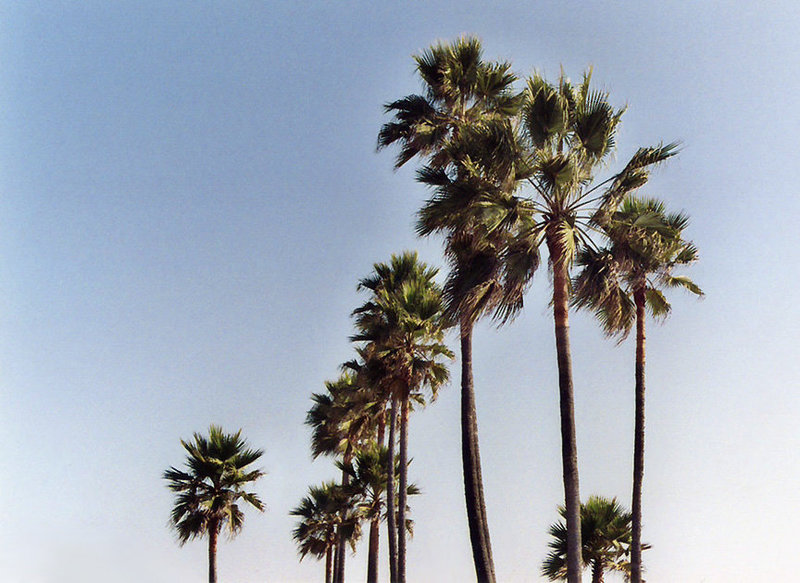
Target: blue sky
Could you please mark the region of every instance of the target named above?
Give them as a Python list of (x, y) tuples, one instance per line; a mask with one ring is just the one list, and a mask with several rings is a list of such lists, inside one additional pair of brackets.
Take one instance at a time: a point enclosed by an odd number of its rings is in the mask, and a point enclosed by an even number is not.
[[(206, 568), (203, 542), (179, 548), (166, 526), (171, 500), (159, 474), (184, 456), (178, 441), (215, 423), (243, 430), (253, 444), (264, 448), (266, 476), (258, 486), (269, 511), (248, 516), (243, 535), (220, 549), (220, 580), (239, 583), (320, 581), (322, 564), (297, 561), (288, 513), (311, 484), (336, 475), (329, 461), (310, 461), (304, 417), (310, 398), (351, 357), (349, 312), (360, 302), (355, 282), (392, 253), (414, 247), (432, 264), (442, 265), (439, 242), (414, 238), (413, 215), (427, 193), (414, 182), (413, 165), (394, 173), (391, 153), (374, 151), (385, 102), (419, 90), (411, 56), (433, 43), (471, 32), (483, 40), (486, 58), (510, 60), (520, 76), (535, 70), (578, 77), (589, 64), (614, 103), (628, 106), (618, 142), (618, 164), (640, 146), (681, 139), (683, 153), (659, 171), (645, 191), (692, 215), (689, 232), (703, 258), (689, 273), (708, 295), (703, 301), (673, 294), (673, 316), (648, 334), (648, 417), (644, 505), (647, 581), (712, 583), (791, 580), (795, 572), (795, 530), (800, 514), (798, 316), (797, 142), (800, 14), (793, 3), (741, 3), (459, 2), (393, 3), (3, 2), (0, 6), (0, 283), (0, 579), (13, 583), (202, 581)], [(547, 308), (547, 275), (542, 271), (529, 294), (523, 316), (502, 331), (480, 324), (475, 338), (475, 374), (487, 501), (499, 581), (537, 581), (549, 526), (562, 495), (552, 322)], [(457, 382), (411, 421), (412, 478), (425, 492), (413, 503), (417, 529), (408, 554), (411, 581), (462, 581), (473, 576), (461, 492)], [(632, 431), (633, 345), (606, 341), (590, 318), (578, 314), (572, 319), (581, 491), (629, 499)], [(349, 581), (364, 579), (364, 550), (349, 562)]]

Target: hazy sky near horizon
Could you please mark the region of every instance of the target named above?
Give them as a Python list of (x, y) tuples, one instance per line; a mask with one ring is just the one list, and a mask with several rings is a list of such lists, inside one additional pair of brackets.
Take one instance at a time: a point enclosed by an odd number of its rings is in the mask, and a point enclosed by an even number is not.
[[(361, 301), (355, 283), (393, 252), (415, 248), (431, 264), (442, 266), (439, 241), (414, 238), (414, 214), (428, 193), (414, 182), (414, 163), (395, 173), (392, 152), (374, 152), (386, 102), (420, 90), (411, 57), (435, 42), (473, 33), (482, 39), (486, 58), (509, 60), (521, 77), (536, 69), (555, 79), (561, 67), (575, 79), (591, 64), (596, 85), (610, 91), (612, 103), (627, 105), (612, 171), (639, 146), (681, 139), (682, 154), (658, 171), (645, 191), (692, 215), (688, 235), (700, 249), (701, 261), (687, 272), (707, 292), (704, 301), (672, 293), (674, 313), (664, 325), (649, 327), (644, 533), (648, 582), (725, 583), (792, 580), (796, 573), (796, 526), (800, 517), (800, 429), (798, 275), (800, 13), (794, 2), (494, 2), (84, 2), (0, 2), (0, 580), (10, 583), (189, 582), (205, 580), (205, 542), (179, 547), (166, 525), (172, 500), (160, 473), (185, 458), (178, 441), (217, 422), (263, 448), (266, 476), (256, 487), (269, 506), (265, 514), (248, 513), (244, 532), (219, 548), (220, 580), (227, 583), (306, 582), (322, 580), (323, 564), (297, 560), (288, 513), (311, 485), (336, 475), (330, 460), (311, 461), (304, 418), (310, 399), (352, 354), (350, 311)], [(499, 582), (536, 582), (562, 490), (554, 343), (545, 271), (532, 286), (522, 317), (502, 330), (479, 324), (473, 353), (486, 497)], [(409, 581), (420, 582), (474, 580), (464, 509), (460, 463), (457, 363), (450, 387), (411, 420), (411, 477), (425, 492), (412, 502), (416, 529), (409, 548)], [(629, 506), (632, 438), (633, 344), (608, 342), (588, 315), (572, 317), (581, 494), (615, 496)], [(348, 563), (348, 581), (364, 580), (366, 556), (364, 547)]]

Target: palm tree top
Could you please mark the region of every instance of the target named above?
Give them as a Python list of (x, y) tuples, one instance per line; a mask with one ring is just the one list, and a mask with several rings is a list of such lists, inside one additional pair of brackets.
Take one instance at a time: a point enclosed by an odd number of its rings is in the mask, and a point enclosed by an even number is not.
[[(371, 435), (376, 418), (380, 413), (380, 406), (372, 392), (362, 384), (357, 373), (346, 369), (336, 381), (325, 381), (326, 393), (312, 393), (313, 404), (307, 413), (305, 424), (312, 428), (311, 449), (314, 460), (321, 455), (330, 455), (349, 454), (358, 443), (367, 440)], [(354, 362), (343, 365), (347, 368), (356, 368), (360, 363)]]
[[(594, 567), (606, 571), (630, 572), (629, 554), (630, 552), (632, 515), (619, 504), (616, 498), (607, 498), (599, 496), (590, 496), (586, 503), (581, 504), (582, 560), (584, 567)], [(542, 575), (553, 581), (566, 579), (566, 560), (567, 546), (566, 525), (562, 520), (551, 525), (548, 530), (551, 537), (548, 546), (551, 550), (542, 567)], [(565, 506), (559, 506), (558, 511), (563, 519), (566, 514)], [(650, 549), (649, 545), (643, 545), (643, 549)]]
[(378, 150), (399, 141), (401, 148), (394, 164), (399, 167), (418, 155), (431, 155), (430, 163), (434, 166), (447, 165), (447, 155), (441, 155), (442, 148), (465, 127), (479, 125), (488, 120), (513, 114), (519, 107), (520, 97), (512, 87), (517, 77), (510, 71), (511, 63), (487, 62), (482, 60), (481, 42), (475, 36), (464, 36), (453, 42), (437, 44), (415, 56), (416, 68), (425, 88), (425, 95), (410, 95), (385, 105), (386, 112), (394, 114), (394, 119), (382, 127), (378, 137)]
[(243, 487), (266, 474), (263, 470), (248, 468), (263, 455), (263, 450), (250, 448), (241, 436), (241, 430), (234, 433), (225, 433), (220, 426), (212, 425), (207, 437), (195, 432), (192, 441), (180, 441), (187, 454), (186, 471), (171, 467), (163, 473), (163, 478), (168, 481), (168, 488), (178, 494), (169, 522), (177, 533), (180, 544), (204, 535), (216, 525), (227, 524), (230, 537), (235, 535), (242, 529), (244, 516), (237, 503), (240, 499), (262, 512), (265, 506), (257, 494), (245, 491)]
[(536, 194), (527, 201), (534, 211), (534, 219), (522, 234), (529, 237), (539, 233), (559, 256), (550, 258), (570, 265), (581, 246), (595, 247), (591, 234), (606, 224), (624, 198), (647, 182), (652, 168), (678, 153), (678, 142), (639, 148), (620, 171), (603, 180), (595, 180), (595, 173), (607, 163), (616, 146), (616, 135), (625, 107), (616, 108), (610, 104), (608, 92), (591, 88), (592, 75), (589, 69), (576, 86), (562, 73), (557, 83), (550, 83), (537, 73), (528, 80), (522, 107), (522, 133), (528, 152), (530, 176), (525, 179)]
[(440, 362), (441, 358), (450, 359), (454, 356), (444, 343), (444, 331), (452, 324), (444, 315), (441, 297), (441, 289), (435, 280), (438, 270), (419, 260), (416, 252), (407, 251), (393, 256), (389, 263), (375, 263), (372, 274), (359, 282), (359, 289), (371, 291), (369, 299), (354, 311), (356, 332), (350, 339), (363, 344), (361, 353), (374, 371), (387, 374), (380, 383), (386, 391), (398, 394), (410, 390), (417, 393), (419, 388), (426, 387), (434, 398), (438, 388), (448, 380), (448, 369)]
[(308, 494), (289, 514), (301, 519), (293, 531), (293, 537), (297, 544), (301, 560), (308, 554), (321, 559), (334, 543), (336, 527), (341, 527), (344, 538), (354, 545), (360, 535), (360, 528), (352, 497), (346, 488), (330, 480), (318, 486), (309, 486)]
[(690, 222), (685, 213), (668, 213), (664, 203), (658, 199), (627, 195), (615, 211), (605, 217), (603, 229), (609, 243), (601, 249), (583, 248), (578, 255), (578, 264), (582, 269), (572, 283), (575, 293), (572, 300), (574, 306), (594, 311), (607, 336), (618, 336), (620, 341), (624, 340), (633, 328), (636, 312), (633, 295), (638, 291), (643, 294), (645, 306), (655, 318), (666, 318), (672, 309), (663, 292), (665, 288), (681, 287), (698, 296), (703, 296), (702, 290), (688, 277), (674, 274), (674, 269), (694, 263), (700, 257), (693, 242), (683, 239), (683, 232)]

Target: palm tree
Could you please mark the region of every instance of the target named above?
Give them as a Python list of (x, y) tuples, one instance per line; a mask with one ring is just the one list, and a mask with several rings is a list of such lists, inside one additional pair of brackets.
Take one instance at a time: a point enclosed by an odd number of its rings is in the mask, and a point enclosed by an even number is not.
[[(379, 526), (382, 518), (386, 518), (385, 510), (388, 479), (389, 449), (375, 441), (361, 447), (349, 465), (339, 461), (336, 465), (350, 476), (349, 487), (360, 501), (358, 507), (361, 517), (370, 523), (368, 550), (367, 583), (378, 583), (378, 565), (380, 533)], [(407, 488), (407, 496), (420, 494), (420, 490), (415, 484), (409, 484)], [(413, 522), (406, 519), (406, 531), (412, 532)], [(400, 460), (395, 458), (395, 474)]]
[[(313, 405), (307, 414), (306, 422), (312, 429), (312, 455), (315, 459), (321, 455), (340, 456), (345, 464), (349, 463), (360, 444), (372, 438), (375, 430), (374, 420), (371, 416), (372, 397), (358, 385), (357, 376), (351, 372), (344, 372), (338, 380), (325, 382), (327, 393), (312, 394)], [(342, 536), (338, 534), (334, 560), (334, 583), (344, 583), (345, 559), (345, 542)], [(347, 486), (348, 473), (342, 472), (342, 486)]]
[(578, 262), (583, 268), (575, 281), (575, 306), (594, 310), (608, 336), (618, 336), (621, 343), (636, 323), (634, 468), (632, 493), (633, 531), (631, 561), (632, 565), (631, 578), (634, 583), (641, 583), (642, 564), (641, 559), (642, 494), (644, 466), (645, 380), (645, 322), (647, 309), (655, 317), (666, 317), (671, 309), (662, 291), (664, 287), (681, 287), (697, 295), (702, 295), (702, 290), (687, 277), (673, 275), (673, 268), (697, 261), (698, 254), (693, 244), (682, 239), (682, 234), (688, 223), (688, 217), (681, 213), (667, 213), (663, 203), (654, 199), (644, 199), (628, 196), (617, 211), (607, 216), (603, 226), (609, 240), (609, 246), (599, 250), (588, 248), (581, 251)]
[[(437, 194), (420, 212), (418, 232), (421, 236), (443, 231), (447, 237), (446, 254), (453, 268), (444, 289), (448, 312), (459, 325), (462, 362), (461, 387), (462, 456), (467, 514), (476, 575), (479, 582), (495, 583), (495, 576), (482, 482), (472, 365), (472, 331), (477, 318), (503, 304), (502, 261), (504, 243), (499, 229), (490, 237), (490, 229), (481, 222), (480, 201), (489, 192), (505, 192), (496, 181), (488, 181), (479, 175), (482, 169), (491, 169), (507, 178), (514, 170), (505, 163), (508, 157), (494, 155), (497, 151), (486, 145), (508, 143), (501, 139), (511, 132), (511, 119), (518, 109), (520, 97), (511, 90), (515, 78), (508, 63), (484, 62), (480, 41), (473, 37), (463, 37), (450, 44), (438, 44), (416, 57), (417, 71), (425, 86), (425, 95), (411, 95), (386, 105), (386, 111), (394, 116), (393, 121), (384, 125), (379, 135), (379, 149), (398, 142), (401, 148), (395, 163), (398, 168), (418, 155), (428, 162), (418, 175), (421, 181), (437, 189)], [(479, 159), (491, 158), (491, 164), (474, 165)], [(513, 185), (514, 179), (498, 182), (502, 186)]]
[[(582, 555), (583, 566), (591, 568), (592, 576), (592, 583), (602, 583), (605, 571), (615, 571), (624, 573), (627, 577), (630, 573), (630, 564), (627, 560), (630, 554), (631, 534), (631, 514), (623, 509), (615, 500), (592, 495), (587, 502), (581, 505)], [(547, 544), (552, 549), (542, 566), (542, 575), (553, 581), (567, 579), (567, 530), (565, 522), (561, 521), (550, 526), (549, 533), (553, 539)], [(566, 514), (565, 507), (559, 506), (559, 514), (564, 518)]]
[[(569, 306), (569, 272), (578, 247), (589, 240), (590, 221), (602, 224), (627, 193), (641, 186), (647, 181), (649, 168), (675, 154), (678, 146), (671, 144), (639, 149), (621, 171), (604, 181), (595, 184), (594, 175), (604, 164), (614, 149), (616, 130), (625, 109), (614, 109), (608, 101), (608, 93), (590, 88), (591, 74), (590, 70), (576, 87), (562, 74), (557, 85), (550, 84), (537, 74), (528, 80), (522, 107), (522, 124), (524, 143), (527, 148), (531, 175), (525, 179), (533, 189), (535, 197), (527, 203), (533, 208), (532, 218), (520, 233), (519, 240), (533, 248), (543, 243), (547, 246), (552, 273), (553, 291), (552, 301), (558, 366), (563, 470), (568, 550), (567, 567), (569, 583), (580, 583), (580, 557), (581, 541), (579, 484), (568, 310)], [(601, 195), (592, 196), (602, 188)]]
[(195, 433), (193, 442), (180, 441), (187, 453), (186, 472), (172, 467), (163, 473), (163, 478), (169, 482), (167, 487), (177, 494), (175, 504), (170, 517), (170, 524), (177, 534), (180, 545), (198, 537), (208, 535), (209, 583), (217, 583), (216, 557), (218, 536), (223, 527), (227, 527), (230, 537), (235, 536), (243, 527), (244, 515), (239, 506), (239, 501), (243, 501), (260, 511), (264, 511), (264, 504), (255, 493), (242, 489), (265, 474), (262, 470), (247, 468), (263, 455), (263, 451), (249, 448), (246, 441), (241, 438), (241, 430), (231, 434), (226, 433), (218, 426), (210, 425), (208, 437)]
[(309, 495), (303, 498), (301, 502), (289, 515), (302, 518), (293, 531), (293, 537), (297, 544), (301, 560), (309, 554), (319, 559), (325, 558), (325, 583), (332, 583), (334, 579), (333, 552), (339, 537), (354, 546), (360, 535), (360, 531), (353, 498), (344, 487), (333, 482), (327, 482), (319, 486), (309, 487)]
[[(398, 256), (393, 254), (390, 264), (380, 263), (374, 264), (374, 274), (360, 281), (359, 288), (371, 291), (371, 299), (355, 312), (357, 333), (352, 337), (353, 341), (371, 343), (376, 357), (384, 363), (387, 373), (386, 386), (391, 390), (392, 412), (389, 436), (389, 460), (393, 459), (393, 437), (395, 421), (399, 407), (399, 444), (400, 466), (397, 519), (400, 525), (397, 529), (397, 563), (393, 565), (390, 545), (390, 568), (392, 582), (405, 583), (406, 541), (405, 529), (408, 485), (408, 432), (409, 414), (412, 400), (423, 403), (423, 389), (428, 389), (431, 399), (435, 398), (438, 388), (448, 380), (448, 371), (441, 358), (452, 358), (452, 353), (442, 342), (447, 323), (443, 316), (443, 308), (440, 289), (434, 280), (438, 271), (419, 261), (415, 252), (406, 252)], [(389, 507), (390, 542), (393, 529), (392, 488), (389, 488)], [(393, 464), (389, 463), (389, 482), (393, 483)]]

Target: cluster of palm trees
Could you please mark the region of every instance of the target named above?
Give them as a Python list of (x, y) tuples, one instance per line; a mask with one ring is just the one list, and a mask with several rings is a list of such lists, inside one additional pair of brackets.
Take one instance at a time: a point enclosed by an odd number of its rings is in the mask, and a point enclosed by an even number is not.
[[(432, 191), (418, 214), (417, 234), (443, 236), (448, 271), (441, 286), (436, 282), (437, 270), (420, 261), (413, 251), (392, 256), (388, 263), (378, 263), (357, 287), (369, 297), (353, 313), (355, 358), (343, 364), (340, 377), (326, 384), (326, 392), (313, 395), (306, 422), (312, 429), (312, 455), (333, 457), (342, 479), (312, 487), (291, 514), (299, 519), (293, 534), (302, 560), (307, 554), (325, 560), (325, 583), (344, 583), (346, 547), (355, 543), (369, 524), (368, 583), (377, 583), (381, 523), (386, 522), (390, 583), (406, 583), (407, 538), (412, 528), (408, 498), (420, 490), (408, 480), (408, 435), (410, 411), (435, 398), (438, 390), (450, 377), (445, 362), (454, 356), (443, 342), (447, 328), (458, 328), (461, 362), (461, 433), (465, 500), (474, 565), (479, 583), (496, 583), (482, 478), (472, 364), (472, 332), (478, 319), (490, 316), (498, 325), (511, 321), (522, 309), (525, 292), (541, 262), (540, 250), (545, 247), (551, 276), (558, 379), (564, 491), (563, 522), (550, 528), (555, 541), (542, 571), (547, 577), (580, 583), (583, 568), (591, 568), (595, 582), (609, 569), (624, 570), (634, 583), (642, 582), (642, 488), (644, 468), (645, 329), (647, 313), (662, 318), (671, 310), (663, 290), (677, 286), (701, 296), (699, 287), (673, 270), (697, 260), (697, 249), (682, 236), (689, 221), (685, 214), (668, 212), (663, 202), (634, 194), (647, 183), (652, 169), (677, 153), (676, 143), (639, 148), (618, 172), (606, 171), (624, 109), (612, 107), (606, 92), (592, 88), (590, 69), (576, 85), (562, 73), (555, 83), (535, 73), (520, 88), (508, 62), (484, 61), (479, 40), (467, 37), (435, 45), (414, 58), (425, 93), (407, 96), (384, 106), (392, 118), (379, 132), (378, 148), (399, 147), (396, 167), (418, 159), (417, 179)], [(624, 339), (635, 327), (635, 424), (631, 513), (624, 512), (616, 502), (592, 497), (582, 507), (580, 499), (569, 325), (570, 308), (592, 310), (607, 335)], [(213, 426), (208, 440), (196, 434), (194, 444), (186, 444), (191, 472), (169, 469), (164, 476), (179, 495), (172, 520), (182, 542), (208, 533), (210, 564), (220, 528), (226, 522), (234, 531), (241, 526), (239, 507), (222, 502), (243, 499), (261, 510), (260, 500), (239, 487), (261, 473), (242, 469), (261, 454), (244, 448), (238, 433), (229, 436)], [(224, 468), (223, 478), (205, 475), (210, 467)], [(216, 487), (231, 480), (232, 486), (223, 492)]]
[(509, 63), (484, 61), (479, 40), (465, 36), (451, 43), (439, 43), (414, 58), (425, 93), (410, 95), (385, 105), (393, 119), (381, 128), (378, 148), (399, 145), (396, 167), (418, 158), (422, 162), (416, 177), (433, 192), (418, 213), (417, 231), (422, 237), (436, 233), (444, 236), (444, 253), (450, 267), (443, 290), (445, 315), (459, 326), (461, 351), (462, 445), (466, 506), (477, 581), (494, 583), (495, 575), (481, 476), (472, 368), (472, 330), (477, 319), (488, 314), (501, 324), (510, 320), (522, 309), (524, 292), (540, 263), (539, 249), (545, 246), (551, 275), (560, 404), (566, 550), (565, 578), (570, 583), (579, 583), (582, 569), (580, 499), (569, 325), (569, 307), (590, 309), (597, 315), (607, 335), (625, 337), (636, 324), (636, 347), (634, 467), (632, 505), (631, 581), (641, 583), (641, 497), (644, 455), (645, 322), (647, 309), (654, 316), (664, 316), (670, 311), (662, 288), (679, 286), (699, 295), (702, 291), (686, 277), (673, 275), (674, 268), (697, 260), (697, 249), (682, 237), (688, 217), (667, 212), (661, 201), (636, 197), (635, 191), (647, 183), (651, 169), (677, 153), (677, 143), (639, 148), (621, 170), (599, 179), (615, 149), (616, 132), (625, 109), (611, 106), (607, 93), (592, 87), (590, 69), (576, 85), (563, 74), (553, 83), (534, 73), (519, 91)]
[(408, 439), (409, 415), (413, 407), (436, 397), (437, 390), (448, 380), (449, 374), (444, 362), (453, 356), (442, 340), (447, 326), (441, 289), (435, 282), (436, 270), (419, 261), (416, 253), (406, 252), (392, 257), (390, 263), (375, 263), (373, 273), (359, 282), (359, 288), (369, 294), (368, 300), (354, 311), (355, 332), (350, 339), (356, 344), (356, 357), (342, 366), (343, 372), (336, 381), (326, 383), (326, 392), (312, 395), (313, 404), (305, 420), (312, 429), (312, 456), (326, 455), (334, 457), (342, 480), (311, 487), (308, 494), (291, 513), (300, 519), (293, 533), (301, 558), (309, 554), (326, 561), (326, 583), (344, 583), (346, 544), (353, 545), (361, 534), (362, 524), (369, 522), (368, 583), (377, 583), (381, 521), (386, 520), (390, 579), (394, 583), (406, 583), (406, 541), (413, 524), (408, 515), (408, 497), (420, 491), (408, 481)]

